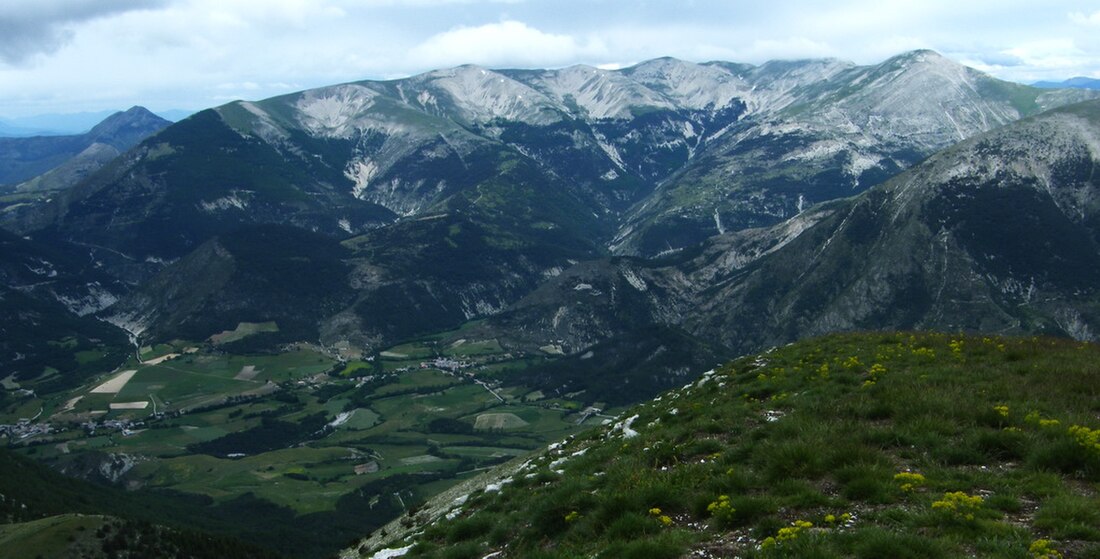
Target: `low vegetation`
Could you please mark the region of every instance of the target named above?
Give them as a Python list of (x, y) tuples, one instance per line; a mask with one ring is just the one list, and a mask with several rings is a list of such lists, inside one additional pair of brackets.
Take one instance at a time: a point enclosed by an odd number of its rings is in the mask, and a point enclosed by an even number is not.
[[(1100, 557), (1100, 346), (1043, 338), (1013, 339), (943, 334), (855, 334), (825, 337), (737, 360), (685, 387), (623, 414), (617, 423), (578, 435), (525, 462), (507, 483), (477, 491), (441, 520), (409, 518), (427, 524), (414, 540), (388, 542), (390, 548), (406, 548), (407, 557), (531, 557), (634, 557), (652, 559), (685, 557), (881, 557), (928, 558), (974, 556), (1006, 558)], [(379, 550), (363, 547), (347, 554), (369, 556)]]

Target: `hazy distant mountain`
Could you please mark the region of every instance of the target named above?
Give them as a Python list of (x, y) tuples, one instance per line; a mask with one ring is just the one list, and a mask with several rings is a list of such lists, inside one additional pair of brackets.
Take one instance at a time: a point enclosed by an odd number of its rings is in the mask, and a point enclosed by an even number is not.
[(118, 111), (111, 110), (71, 113), (53, 113), (3, 119), (4, 123), (18, 130), (31, 131), (31, 134), (22, 133), (8, 134), (3, 132), (0, 127), (0, 135), (7, 136), (46, 135), (50, 136), (79, 135), (87, 132), (97, 124)]
[[(58, 136), (79, 135), (86, 133), (102, 121), (119, 111), (108, 110), (92, 112), (47, 114), (24, 117), (0, 118), (0, 137)], [(179, 121), (197, 112), (193, 110), (171, 109), (167, 110), (155, 111), (155, 115), (172, 122)]]
[(0, 118), (0, 137), (23, 137), (43, 135), (49, 135), (49, 131), (32, 128), (23, 127)]
[[(85, 133), (77, 135), (59, 136), (40, 136), (21, 138), (0, 138), (0, 190), (21, 190), (25, 191), (62, 189), (74, 184), (124, 151), (129, 149), (148, 136), (162, 129), (170, 123), (139, 106), (113, 114)], [(54, 173), (37, 181), (31, 180), (50, 172)]]
[(1032, 84), (1033, 87), (1046, 88), (1072, 88), (1096, 90), (1100, 90), (1100, 79), (1081, 77), (1075, 77), (1060, 82), (1042, 81), (1036, 82)]

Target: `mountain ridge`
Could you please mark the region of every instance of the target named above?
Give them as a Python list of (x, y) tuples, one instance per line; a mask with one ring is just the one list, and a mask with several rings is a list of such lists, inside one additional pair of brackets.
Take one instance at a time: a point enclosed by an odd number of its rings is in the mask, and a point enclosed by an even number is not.
[[(113, 113), (86, 132), (74, 135), (40, 136), (21, 138), (0, 138), (0, 187), (18, 190), (36, 190), (35, 185), (25, 186), (25, 182), (60, 166), (91, 165), (96, 169), (110, 159), (97, 158), (92, 154), (82, 157), (83, 153), (97, 145), (99, 150), (106, 150), (116, 156), (132, 147), (145, 138), (171, 124), (142, 107), (136, 106), (127, 110)], [(71, 178), (57, 187), (63, 188), (77, 182), (91, 171), (85, 170), (76, 178)]]
[[(765, 228), (728, 233), (664, 262), (623, 259), (577, 266), (550, 281), (486, 325), (487, 331), (537, 345), (542, 340), (561, 340), (568, 353), (625, 332), (635, 323), (671, 324), (740, 354), (835, 331), (881, 328), (1056, 333), (1091, 341), (1098, 324), (1095, 270), (1100, 270), (1097, 211), (1100, 194), (1092, 177), (1100, 159), (1100, 101), (1090, 101), (1041, 114), (959, 143), (860, 195), (815, 206), (785, 222)], [(604, 295), (576, 289), (581, 284), (595, 287)], [(630, 299), (633, 305), (610, 303)]]
[[(326, 345), (355, 341), (364, 350), (408, 336), (454, 327), (461, 321), (497, 315), (576, 262), (609, 254), (648, 257), (690, 251), (715, 235), (779, 224), (797, 214), (820, 216), (830, 210), (829, 200), (859, 194), (945, 146), (1046, 107), (1095, 94), (1081, 91), (1045, 91), (996, 80), (929, 51), (913, 51), (867, 67), (835, 60), (769, 62), (758, 66), (657, 59), (614, 72), (579, 66), (555, 70), (494, 70), (468, 65), (390, 81), (363, 81), (325, 87), (254, 102), (237, 101), (192, 116), (144, 142), (51, 203), (4, 213), (5, 226), (48, 242), (78, 242), (119, 279), (134, 286), (163, 273), (213, 237), (268, 223), (283, 223), (358, 245), (349, 282), (357, 294), (348, 308), (323, 317), (318, 309), (310, 316)], [(656, 304), (656, 324), (677, 324), (692, 307), (681, 293)], [(133, 296), (115, 316), (177, 316), (198, 310), (180, 307), (159, 314)], [(770, 253), (780, 246), (746, 233), (744, 241)], [(494, 270), (468, 264), (480, 253), (493, 253)], [(669, 279), (662, 287), (671, 294), (686, 289)], [(635, 290), (625, 276), (610, 284)], [(397, 264), (397, 255), (413, 258), (411, 265)], [(403, 308), (421, 309), (411, 322)], [(262, 302), (259, 290), (247, 297)]]

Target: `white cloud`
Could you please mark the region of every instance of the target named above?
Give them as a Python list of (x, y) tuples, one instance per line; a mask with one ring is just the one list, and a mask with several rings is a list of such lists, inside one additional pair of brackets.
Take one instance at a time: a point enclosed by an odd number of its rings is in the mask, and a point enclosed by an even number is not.
[(805, 37), (790, 37), (783, 39), (761, 39), (755, 40), (748, 46), (738, 51), (746, 60), (796, 59), (804, 58), (821, 58), (838, 56), (839, 52), (833, 47), (826, 43), (809, 39)]
[(831, 56), (867, 65), (913, 48), (931, 48), (1004, 78), (1026, 81), (1100, 74), (1100, 14), (1093, 0), (965, 0), (836, 0), (828, 3), (806, 0), (770, 0), (766, 3), (707, 0), (648, 0), (640, 3), (623, 0), (199, 0), (0, 0), (0, 112), (0, 116), (122, 108), (141, 103), (156, 108), (200, 108), (221, 103), (226, 96), (259, 99), (299, 89), (362, 79), (398, 77), (469, 62), (493, 67), (558, 67), (578, 63), (618, 67), (665, 55), (691, 61), (726, 60), (759, 64), (768, 60)]
[(1082, 12), (1071, 12), (1068, 17), (1075, 23), (1090, 26), (1100, 26), (1100, 9), (1090, 14), (1086, 14)]
[(1051, 68), (1060, 68), (1071, 67), (1078, 63), (1082, 57), (1088, 55), (1076, 47), (1072, 39), (1050, 39), (1052, 40), (1036, 41), (1022, 44), (1016, 47), (1008, 49), (1003, 52), (1020, 60), (1024, 65)]
[(12, 65), (24, 64), (37, 55), (54, 53), (71, 40), (74, 33), (72, 27), (80, 23), (129, 11), (155, 8), (163, 4), (164, 0), (6, 0), (0, 7), (0, 61)]
[(440, 67), (471, 63), (490, 66), (553, 66), (588, 57), (606, 55), (606, 49), (597, 42), (582, 42), (570, 35), (546, 33), (518, 21), (504, 21), (473, 27), (459, 27), (431, 36), (410, 51), (409, 60), (417, 67)]

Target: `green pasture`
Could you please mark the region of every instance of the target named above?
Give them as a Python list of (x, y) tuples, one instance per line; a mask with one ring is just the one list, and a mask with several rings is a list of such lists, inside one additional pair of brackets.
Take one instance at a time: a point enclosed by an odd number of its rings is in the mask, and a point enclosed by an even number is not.
[(374, 392), (379, 396), (385, 396), (391, 394), (407, 392), (412, 389), (418, 389), (435, 386), (441, 387), (455, 385), (462, 382), (457, 378), (434, 369), (420, 369), (399, 375), (396, 382), (379, 388)]
[[(146, 422), (129, 435), (103, 428), (90, 437), (77, 428), (55, 436), (54, 444), (36, 446), (32, 451), (39, 459), (67, 461), (87, 450), (145, 456), (125, 478), (142, 486), (206, 495), (221, 503), (249, 494), (304, 514), (332, 511), (340, 499), (366, 484), (404, 474), (428, 474), (417, 492), (426, 496), (451, 485), (467, 471), (536, 449), (576, 427), (562, 420), (563, 412), (522, 405), (504, 405), (481, 386), (434, 369), (418, 369), (389, 377), (386, 384), (358, 389), (351, 380), (324, 376), (304, 386), (294, 382), (334, 370), (336, 361), (306, 348), (275, 355), (233, 355), (203, 352), (187, 353), (155, 365), (133, 364), (137, 372), (117, 394), (93, 394), (88, 391), (111, 378), (107, 374), (82, 389), (50, 400), (49, 405), (59, 410), (69, 399), (81, 395), (70, 415), (86, 419), (129, 418)], [(328, 422), (351, 410), (352, 415), (333, 431), (286, 441), (290, 447), (234, 459), (191, 453), (188, 447), (260, 427), (265, 419), (294, 424), (321, 411)], [(436, 354), (435, 342), (425, 341), (397, 345), (389, 350), (403, 358), (382, 358), (383, 367), (409, 366)], [(495, 339), (451, 344), (444, 354), (459, 358), (474, 358), (501, 351)], [(479, 413), (509, 414), (523, 419), (505, 432), (476, 432), (471, 429)], [(89, 412), (108, 410), (112, 402), (151, 401), (168, 416), (153, 418), (153, 404), (142, 410), (117, 410), (91, 416)], [(470, 424), (470, 432), (432, 432), (431, 421), (439, 419), (461, 420)], [(145, 358), (181, 351), (191, 345), (181, 342), (144, 348)], [(345, 364), (339, 374), (349, 377), (374, 370), (373, 363), (357, 361)], [(356, 475), (354, 466), (376, 460), (380, 471)], [(30, 400), (19, 411), (34, 416), (43, 402)], [(237, 403), (226, 404), (226, 398), (264, 391)], [(520, 396), (528, 390), (505, 388), (505, 396)], [(270, 382), (282, 385), (275, 393)]]
[(338, 374), (342, 377), (353, 377), (371, 373), (374, 368), (374, 364), (366, 361), (349, 361)]
[(95, 531), (106, 522), (103, 516), (66, 514), (21, 523), (7, 524), (0, 524), (0, 555), (13, 558), (58, 557), (65, 556), (80, 544), (93, 548), (100, 544), (95, 538)]
[(380, 352), (380, 357), (384, 360), (398, 360), (421, 359), (429, 358), (436, 355), (435, 348), (425, 342), (417, 341), (394, 346)]
[(496, 339), (467, 341), (468, 340), (460, 339), (441, 348), (441, 354), (451, 357), (466, 357), (492, 355), (504, 353), (504, 350)]
[(221, 332), (210, 337), (210, 341), (216, 345), (220, 345), (235, 342), (257, 333), (274, 332), (278, 332), (279, 328), (273, 320), (268, 322), (258, 323), (243, 322), (238, 324), (234, 330)]

